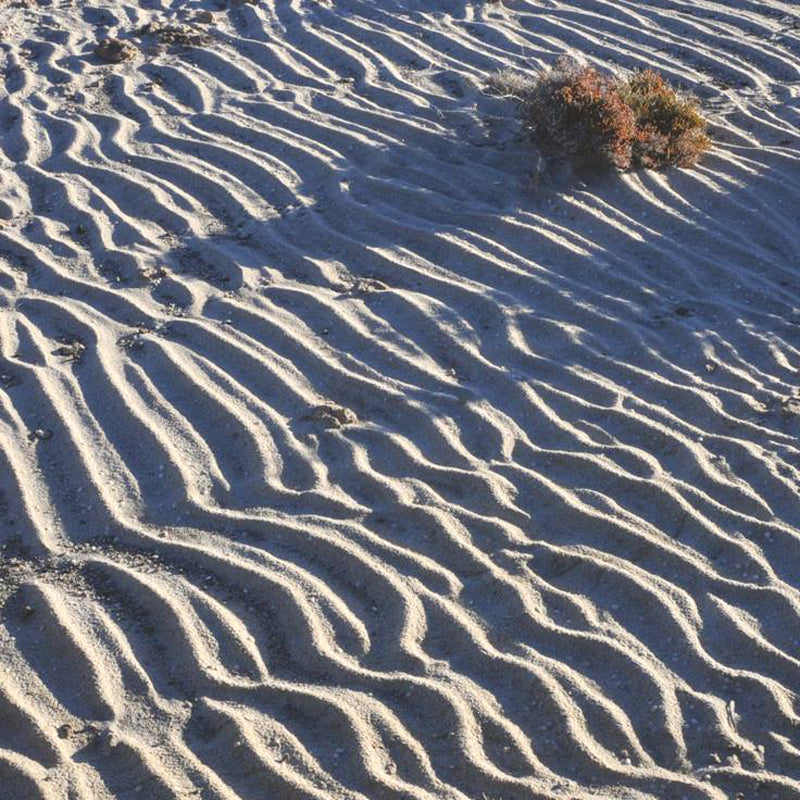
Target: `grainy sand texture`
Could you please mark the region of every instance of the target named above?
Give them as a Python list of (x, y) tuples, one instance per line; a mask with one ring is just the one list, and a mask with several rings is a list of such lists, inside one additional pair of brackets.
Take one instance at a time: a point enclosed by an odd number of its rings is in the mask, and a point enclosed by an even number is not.
[[(0, 792), (1, 800), (586, 800), (787, 800), (800, 797), (800, 9), (790, 0), (348, 0), (4, 0), (0, 8)], [(615, 74), (650, 66), (700, 98), (715, 144), (695, 169), (572, 177), (541, 160), (519, 125), (514, 100), (485, 91), (487, 79), (501, 69), (529, 76), (565, 55)]]

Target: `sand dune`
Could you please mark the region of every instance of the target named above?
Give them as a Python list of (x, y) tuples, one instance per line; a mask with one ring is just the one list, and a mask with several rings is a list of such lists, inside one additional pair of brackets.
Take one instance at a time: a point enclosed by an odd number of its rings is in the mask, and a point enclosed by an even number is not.
[[(269, 0), (222, 7), (211, 2), (55, 0), (0, 7), (3, 76), (0, 113), (0, 796), (14, 800), (212, 798), (216, 800), (522, 800), (530, 798), (800, 798), (800, 392), (800, 10), (782, 0)], [(702, 98), (716, 144), (696, 170), (629, 174), (571, 184), (542, 164), (520, 133), (512, 101), (483, 91), (491, 72), (541, 68), (565, 53), (607, 69), (655, 67)], [(106, 65), (93, 52), (105, 36), (134, 43), (135, 58)]]

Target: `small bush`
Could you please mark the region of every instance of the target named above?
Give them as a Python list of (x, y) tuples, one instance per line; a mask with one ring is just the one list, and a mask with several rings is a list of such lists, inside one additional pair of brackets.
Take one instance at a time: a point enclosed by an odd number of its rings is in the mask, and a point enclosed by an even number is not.
[(622, 98), (632, 110), (636, 119), (636, 136), (632, 145), (632, 161), (635, 166), (654, 168), (664, 168), (669, 166), (688, 167), (693, 165), (710, 145), (706, 123), (700, 114), (697, 102), (694, 98), (681, 96), (665, 82), (659, 74), (652, 70), (637, 72), (621, 85), (619, 91)]
[(580, 168), (606, 167), (611, 166), (626, 170), (631, 164), (632, 143), (636, 133), (634, 113), (621, 97), (615, 82), (592, 68), (558, 68), (542, 75), (523, 102), (524, 117), (529, 130), (545, 156), (566, 158)]
[(600, 74), (595, 68), (560, 62), (556, 67), (542, 74), (534, 81), (509, 73), (496, 74), (489, 82), (490, 90), (517, 98), (521, 104), (524, 125), (546, 157), (566, 159), (579, 169), (589, 169), (645, 167), (662, 169), (671, 166), (687, 167), (693, 165), (711, 144), (695, 98), (682, 96), (668, 85), (660, 75), (652, 70), (636, 72), (624, 81)]

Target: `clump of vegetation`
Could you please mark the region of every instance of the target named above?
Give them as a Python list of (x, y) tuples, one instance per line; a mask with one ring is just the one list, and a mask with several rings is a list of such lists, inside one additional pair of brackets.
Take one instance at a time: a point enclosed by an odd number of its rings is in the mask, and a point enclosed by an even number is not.
[(541, 74), (534, 80), (503, 72), (489, 80), (489, 89), (518, 98), (524, 125), (545, 156), (568, 161), (580, 170), (612, 168), (623, 170), (638, 167), (662, 169), (670, 166), (691, 167), (710, 145), (706, 123), (694, 98), (681, 95), (653, 70), (640, 71), (623, 80), (604, 75), (594, 68), (560, 62), (552, 69)]
[(564, 158), (581, 168), (612, 166), (623, 170), (630, 165), (631, 143), (635, 135), (635, 119), (633, 111), (623, 100), (614, 81), (592, 68), (578, 69), (557, 69), (544, 74), (533, 87), (524, 104), (525, 123), (545, 156)]
[(653, 70), (638, 71), (620, 85), (619, 93), (624, 102), (632, 109), (636, 120), (636, 134), (632, 143), (631, 157), (633, 165), (651, 168), (664, 168), (669, 166), (688, 167), (694, 165), (700, 157), (710, 146), (710, 139), (707, 134), (707, 124), (701, 115), (697, 101), (691, 97), (682, 96), (667, 84), (663, 77)]

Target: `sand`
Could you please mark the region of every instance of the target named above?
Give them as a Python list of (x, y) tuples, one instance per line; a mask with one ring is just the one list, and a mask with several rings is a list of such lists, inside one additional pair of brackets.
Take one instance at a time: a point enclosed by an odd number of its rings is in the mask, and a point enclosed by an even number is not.
[[(800, 7), (787, 0), (275, 0), (224, 4), (208, 0), (56, 0), (1, 5), (0, 17), (0, 795), (5, 800), (209, 799), (220, 800), (527, 800), (534, 798), (762, 799), (800, 798), (800, 75)], [(514, 101), (484, 92), (487, 78), (501, 68), (529, 75), (565, 54), (610, 71), (652, 66), (702, 99), (715, 144), (698, 168), (576, 179), (543, 162), (519, 129)]]

